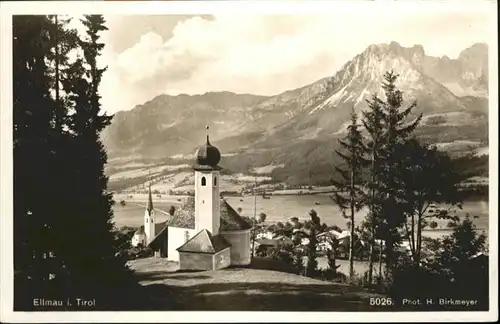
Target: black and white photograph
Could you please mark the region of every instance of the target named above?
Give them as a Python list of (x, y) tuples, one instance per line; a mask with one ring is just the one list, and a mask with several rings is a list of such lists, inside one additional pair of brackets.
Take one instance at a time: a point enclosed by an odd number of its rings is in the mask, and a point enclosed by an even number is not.
[(498, 60), (496, 1), (266, 1), (76, 1), (1, 2), (1, 250), (2, 322), (75, 321), (193, 322), (216, 321), (389, 321), (388, 314), (397, 321), (466, 320), (498, 320), (497, 212)]

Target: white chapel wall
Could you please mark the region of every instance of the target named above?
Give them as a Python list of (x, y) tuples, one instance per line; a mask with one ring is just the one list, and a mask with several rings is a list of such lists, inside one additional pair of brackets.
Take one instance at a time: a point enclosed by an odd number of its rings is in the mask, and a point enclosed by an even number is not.
[(179, 261), (179, 254), (176, 249), (182, 245), (186, 242), (186, 231), (188, 235), (187, 241), (194, 236), (198, 232), (194, 229), (182, 228), (168, 226), (168, 254), (167, 259), (171, 261)]
[(250, 229), (246, 230), (234, 231), (224, 231), (220, 233), (231, 245), (230, 253), (231, 257), (231, 265), (246, 265), (250, 264), (251, 260), (250, 252), (251, 246), (250, 247), (251, 241)]
[(132, 236), (132, 240), (131, 244), (133, 247), (137, 247), (140, 243), (143, 243), (144, 239), (145, 239), (144, 234), (134, 234), (133, 238)]
[(213, 255), (213, 269), (215, 270), (224, 268), (228, 267), (231, 263), (230, 247), (225, 249)]

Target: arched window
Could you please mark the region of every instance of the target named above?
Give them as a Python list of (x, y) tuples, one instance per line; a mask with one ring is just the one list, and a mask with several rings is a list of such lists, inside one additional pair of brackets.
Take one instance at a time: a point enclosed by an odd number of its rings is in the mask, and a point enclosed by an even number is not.
[(206, 178), (204, 177), (202, 177), (201, 181), (201, 185), (204, 186), (206, 186)]
[(148, 223), (148, 218), (146, 218), (146, 223)]
[(214, 177), (213, 186), (217, 186), (217, 177)]

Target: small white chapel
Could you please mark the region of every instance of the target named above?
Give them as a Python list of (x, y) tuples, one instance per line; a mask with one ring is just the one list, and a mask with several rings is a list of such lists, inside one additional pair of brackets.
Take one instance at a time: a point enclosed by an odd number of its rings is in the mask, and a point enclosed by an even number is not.
[(193, 167), (194, 171), (195, 191), (194, 198), (190, 197), (183, 205), (177, 207), (173, 215), (165, 222), (156, 223), (151, 191), (149, 187), (149, 195), (144, 217), (144, 224), (136, 230), (132, 239), (132, 246), (147, 246), (155, 250), (155, 256), (179, 262), (179, 270), (212, 270), (224, 268), (233, 265), (242, 266), (249, 265), (251, 261), (251, 227), (229, 204), (220, 194), (220, 168), (219, 164), (221, 157), (219, 150), (211, 144), (207, 132), (206, 143), (197, 150), (195, 163)]

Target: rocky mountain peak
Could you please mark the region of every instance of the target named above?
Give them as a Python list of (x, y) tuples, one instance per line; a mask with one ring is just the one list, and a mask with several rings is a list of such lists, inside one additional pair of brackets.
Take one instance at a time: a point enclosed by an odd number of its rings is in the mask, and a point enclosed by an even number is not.
[(378, 89), (380, 84), (383, 80), (383, 76), (384, 72), (392, 69), (401, 76), (398, 78), (399, 86), (406, 90), (413, 90), (421, 87), (422, 77), (418, 63), (426, 56), (422, 46), (418, 45), (408, 48), (402, 46), (395, 41), (390, 43), (370, 45), (361, 53), (345, 64), (341, 70), (336, 73), (333, 82), (336, 86), (333, 92), (341, 90), (354, 94), (362, 90), (362, 93), (357, 95), (356, 104), (363, 102), (367, 94)]
[(476, 43), (461, 52), (458, 58), (459, 60), (463, 60), (472, 58), (476, 57), (481, 58), (483, 58), (488, 55), (488, 45), (485, 43)]
[(487, 96), (487, 44), (475, 44), (463, 51), (457, 59), (428, 56), (420, 43), (406, 48), (397, 42), (382, 44), (373, 44), (347, 62), (332, 76), (321, 79), (311, 84), (270, 97), (226, 92), (209, 92), (197, 95), (160, 95), (130, 111), (117, 113), (103, 135), (109, 153), (118, 156), (134, 153), (144, 156), (162, 156), (191, 153), (205, 135), (205, 124), (211, 123), (211, 138), (223, 152), (275, 146), (301, 140), (319, 140), (337, 134), (348, 121), (352, 107), (357, 111), (366, 109), (366, 100), (373, 94), (385, 97), (380, 86), (385, 72), (392, 70), (399, 75), (397, 86), (403, 93), (405, 101), (416, 99), (419, 103), (415, 113), (438, 114), (450, 114), (466, 110), (477, 103), (462, 101), (462, 96)]

